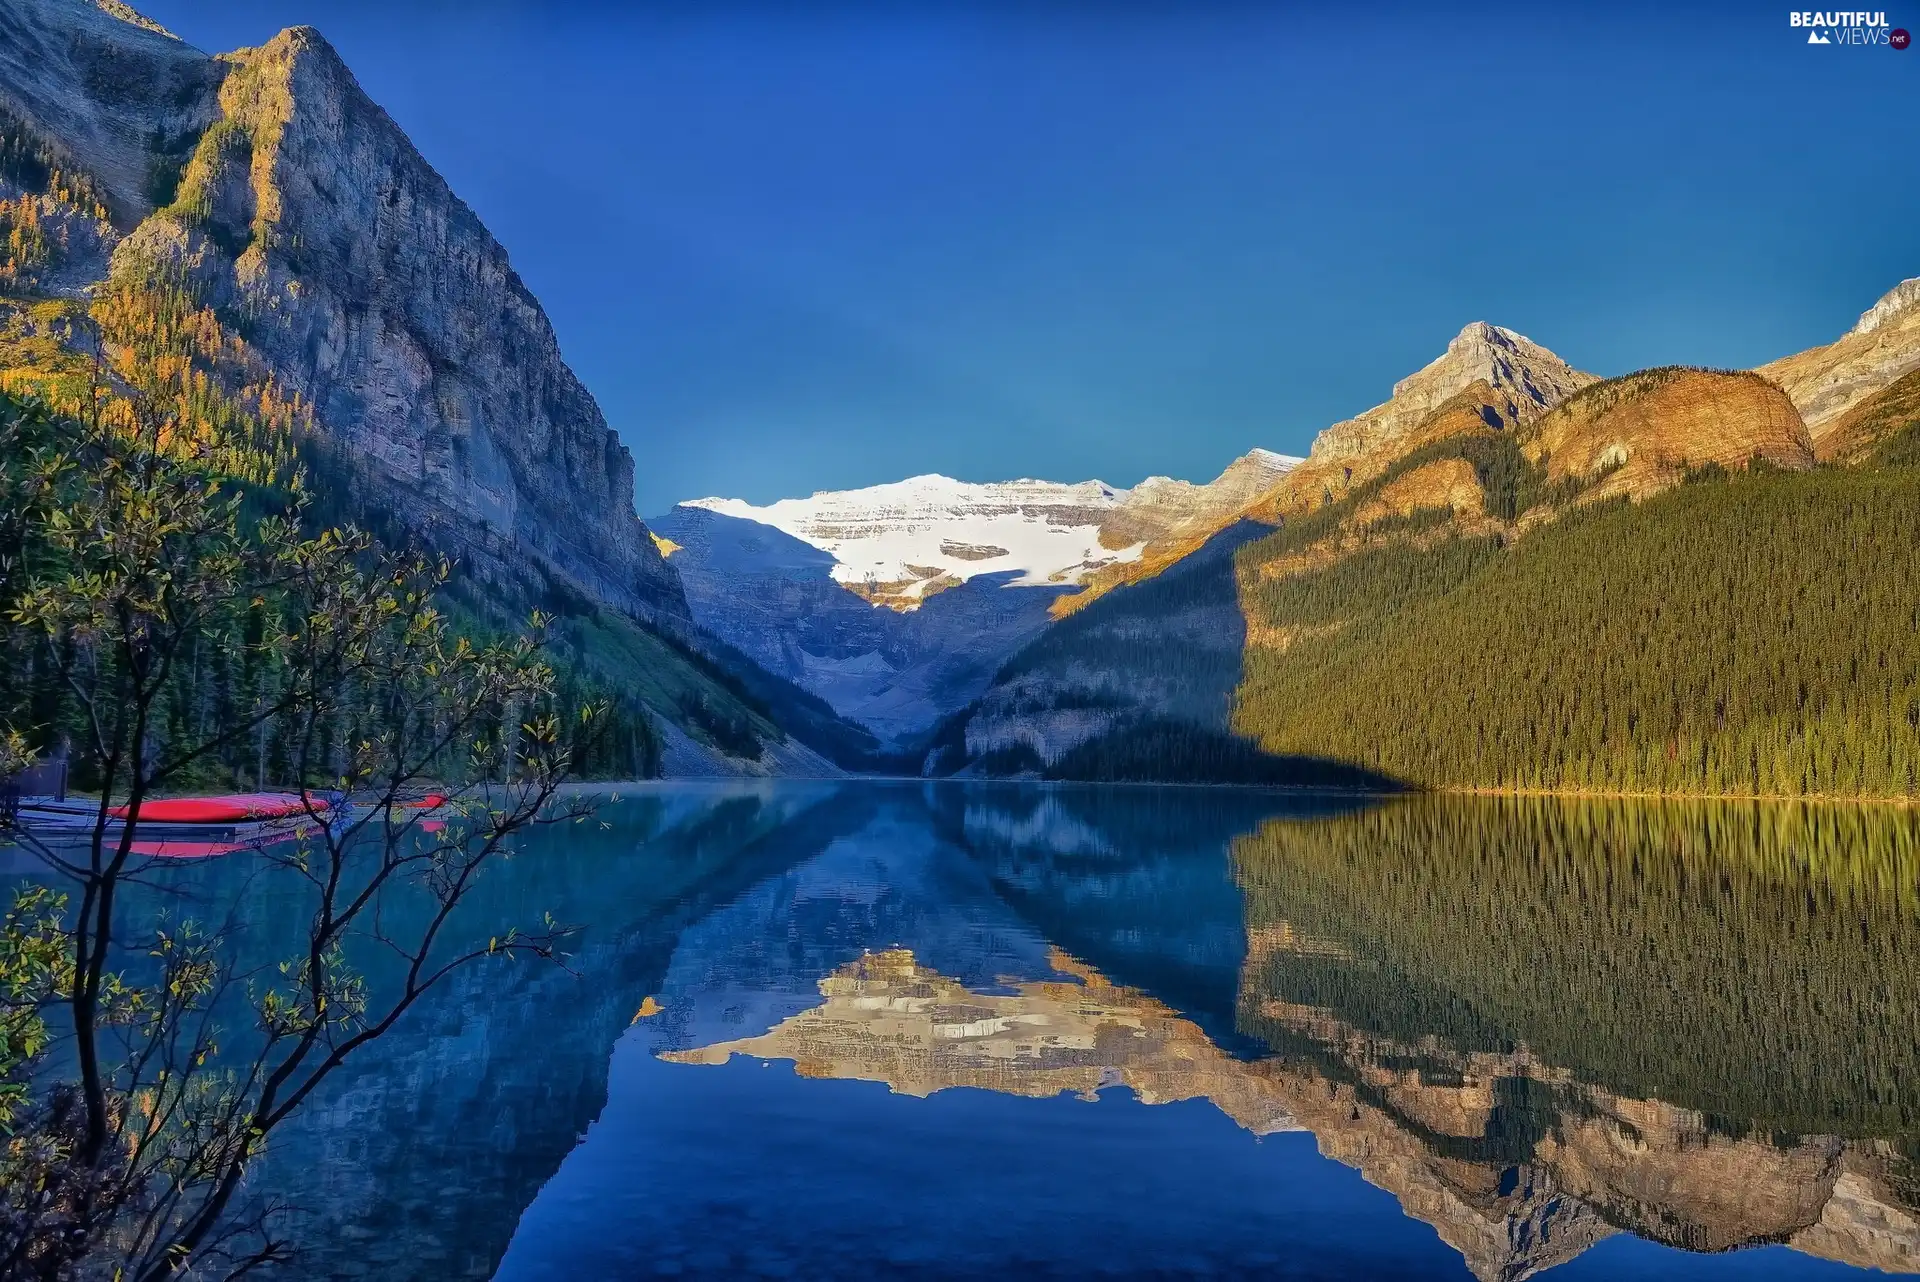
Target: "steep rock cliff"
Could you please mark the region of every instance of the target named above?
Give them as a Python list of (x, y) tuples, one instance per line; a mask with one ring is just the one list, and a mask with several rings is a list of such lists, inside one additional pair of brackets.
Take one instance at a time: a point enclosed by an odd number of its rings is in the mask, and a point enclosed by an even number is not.
[(1761, 376), (1678, 367), (1643, 371), (1588, 388), (1539, 420), (1526, 435), (1525, 452), (1554, 481), (1592, 481), (1583, 499), (1591, 501), (1623, 494), (1641, 498), (1680, 482), (1691, 469), (1714, 466), (1732, 470), (1758, 463), (1799, 471), (1814, 465), (1814, 450), (1805, 425), (1786, 394)]
[(555, 615), (554, 660), (580, 678), (649, 712), (669, 773), (832, 773), (818, 755), (784, 741), (788, 732), (838, 762), (865, 761), (873, 736), (696, 627), (678, 577), (632, 509), (634, 461), (562, 358), (550, 323), (494, 239), (311, 28), (291, 28), (259, 48), (208, 57), (112, 0), (0, 0), (0, 235), (17, 248), (0, 268), (0, 387), (78, 413), (104, 370), (110, 415), (127, 418), (141, 399), (170, 416), (172, 436), (236, 477), (276, 486), (304, 466), (316, 520), (360, 524), (385, 544), (423, 547), (457, 563), (448, 601), (467, 625), (516, 626), (534, 606)]
[[(83, 180), (40, 195), (84, 217), (95, 202), (107, 216), (68, 235), (57, 256), (64, 271), (31, 283), (82, 297), (112, 295), (137, 319), (193, 313), (220, 357), (208, 372), (229, 396), (257, 398), (266, 384), (352, 474), (361, 500), (466, 561), (481, 578), (534, 584), (555, 576), (641, 617), (686, 614), (680, 587), (632, 510), (633, 460), (561, 357), (550, 323), (491, 235), (358, 84), (332, 48), (312, 28), (290, 28), (260, 48), (210, 58), (124, 11), (73, 0), (12, 0), (0, 10), (0, 108), (8, 119), (9, 149), (39, 157), (39, 167)], [(34, 176), (15, 165), (15, 187)]]

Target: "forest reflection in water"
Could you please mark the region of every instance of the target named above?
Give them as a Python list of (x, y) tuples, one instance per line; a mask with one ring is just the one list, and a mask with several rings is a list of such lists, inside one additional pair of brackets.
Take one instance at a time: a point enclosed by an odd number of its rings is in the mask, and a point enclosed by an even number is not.
[[(1234, 846), (1250, 938), (1238, 1023), (1278, 1055), (1318, 1061), (1332, 1095), (1354, 1105), (1347, 1117), (1312, 1122), (1326, 1153), (1367, 1166), (1373, 1133), (1422, 1149), (1424, 1170), (1395, 1169), (1410, 1204), (1423, 1183), (1511, 1229), (1556, 1208), (1559, 1240), (1544, 1264), (1617, 1227), (1694, 1251), (1780, 1240), (1811, 1254), (1891, 1271), (1920, 1271), (1914, 1159), (1920, 1128), (1920, 832), (1913, 811), (1835, 807), (1424, 798), (1310, 828), (1272, 822)], [(1477, 1265), (1468, 1219), (1457, 1245)]]
[[(583, 928), (569, 969), (489, 966), (462, 977), (360, 1060), (274, 1143), (255, 1180), (301, 1207), (302, 1276), (532, 1279), (691, 1274), (874, 1275), (1219, 1275), (1524, 1277), (1552, 1266), (1620, 1276), (1656, 1259), (1662, 1276), (1828, 1276), (1835, 1264), (1920, 1272), (1920, 813), (1899, 809), (1416, 797), (1380, 802), (1226, 789), (759, 783), (650, 786), (605, 806), (602, 824), (543, 832), (490, 877), (475, 922), (546, 910)], [(195, 899), (238, 904), (264, 956), (298, 913), (229, 859), (182, 872)]]
[[(1479, 1278), (1519, 1278), (1571, 1260), (1620, 1232), (1694, 1253), (1763, 1244), (1769, 1276), (1830, 1262), (1920, 1272), (1920, 1188), (1915, 1179), (1920, 917), (1915, 815), (1903, 810), (1414, 797), (1374, 806), (1187, 790), (941, 788), (895, 796), (876, 821), (683, 933), (642, 1052), (664, 1066), (790, 1061), (796, 1080), (879, 1082), (914, 1098), (962, 1087), (1063, 1102), (1122, 1086), (1146, 1106), (1202, 1099), (1253, 1136), (1299, 1132), (1426, 1222)], [(550, 1249), (616, 1178), (647, 1180), (607, 1151), (652, 1140), (680, 1159), (697, 1143), (754, 1146), (754, 1137), (714, 1128), (666, 1134), (629, 1110), (671, 1079), (639, 1068), (614, 1087), (607, 1117), (524, 1220), (503, 1277), (555, 1277), (559, 1262), (641, 1258), (603, 1242), (594, 1256)], [(927, 1229), (922, 1223), (836, 1236), (834, 1255), (756, 1219), (760, 1256), (716, 1254), (698, 1242), (723, 1230), (694, 1197), (668, 1194), (661, 1213), (614, 1217), (674, 1267), (831, 1274), (830, 1263)], [(936, 1268), (911, 1253), (893, 1262), (906, 1272), (962, 1275), (1034, 1257), (1035, 1245), (974, 1226), (967, 1251)], [(1308, 1275), (1365, 1275), (1364, 1243), (1323, 1240), (1309, 1224), (1273, 1225)], [(1041, 1257), (1059, 1272), (1101, 1272), (1100, 1253), (1182, 1273), (1179, 1251), (1083, 1242)], [(1208, 1222), (1191, 1271), (1233, 1272), (1269, 1247)], [(886, 1132), (886, 1116), (851, 1101), (803, 1132), (818, 1146), (853, 1123)], [(845, 1186), (833, 1194), (868, 1218), (903, 1190)], [(1157, 1205), (1163, 1236), (1184, 1233), (1180, 1212)], [(771, 1199), (795, 1172), (781, 1165), (759, 1187)], [(730, 1186), (755, 1179), (753, 1161), (728, 1167)], [(1007, 1177), (969, 1161), (969, 1185)], [(830, 1183), (864, 1179), (823, 1162)]]

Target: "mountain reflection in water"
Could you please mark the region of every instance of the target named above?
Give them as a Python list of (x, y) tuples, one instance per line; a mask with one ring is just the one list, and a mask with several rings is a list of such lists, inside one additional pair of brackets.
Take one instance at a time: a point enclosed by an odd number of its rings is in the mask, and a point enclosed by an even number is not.
[[(473, 971), (354, 1067), (271, 1151), (255, 1179), (303, 1207), (311, 1276), (582, 1278), (654, 1276), (1222, 1276), (1522, 1278), (1561, 1265), (1554, 1276), (1791, 1277), (1920, 1271), (1920, 815), (1897, 810), (1411, 797), (1379, 805), (1228, 790), (881, 784), (646, 788), (607, 808), (606, 827), (545, 832), (494, 877), (482, 915), (541, 909), (585, 926), (571, 972), (522, 966)], [(207, 865), (195, 892), (217, 900), (241, 874)], [(262, 936), (275, 932), (272, 902), (253, 903)]]

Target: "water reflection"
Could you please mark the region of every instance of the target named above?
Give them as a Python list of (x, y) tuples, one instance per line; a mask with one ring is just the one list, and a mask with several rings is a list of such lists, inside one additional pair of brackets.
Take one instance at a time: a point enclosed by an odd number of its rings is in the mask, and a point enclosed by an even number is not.
[[(1203, 1099), (1254, 1136), (1300, 1130), (1432, 1228), (1477, 1278), (1521, 1278), (1570, 1260), (1621, 1232), (1699, 1253), (1774, 1242), (1791, 1250), (1740, 1257), (1791, 1273), (1795, 1257), (1897, 1271), (1920, 1271), (1913, 1161), (1917, 927), (1913, 815), (1890, 811), (1409, 799), (1381, 807), (1300, 809), (1269, 797), (1162, 790), (981, 790), (896, 797), (884, 827), (855, 835), (685, 932), (667, 981), (661, 1025), (621, 1050), (676, 1066), (725, 1064), (735, 1056), (792, 1063), (796, 1078), (878, 1082), (914, 1098), (965, 1086), (1013, 1096), (1089, 1100), (1116, 1086), (1144, 1105)], [(545, 1276), (553, 1254), (523, 1232), (507, 1276)], [(806, 1274), (822, 1262), (794, 1241), (777, 1265)], [(663, 1089), (658, 1072), (635, 1071), (631, 1087), (641, 1100)], [(555, 1235), (581, 1221), (530, 1215), (528, 1229)], [(834, 1125), (866, 1125), (865, 1109), (850, 1105)], [(1335, 1244), (1305, 1234), (1297, 1244), (1333, 1257)], [(586, 1146), (644, 1142), (629, 1134), (590, 1138)], [(570, 1185), (564, 1195), (590, 1207), (596, 1190)], [(855, 1238), (841, 1249), (881, 1251), (884, 1241)], [(1099, 1272), (1117, 1257), (1095, 1255), (1077, 1271)], [(674, 1251), (659, 1224), (650, 1249)]]
[[(571, 971), (526, 967), (471, 971), (352, 1067), (272, 1150), (255, 1179), (303, 1207), (310, 1276), (574, 1278), (680, 1272), (717, 1276), (1231, 1275), (1525, 1277), (1556, 1266), (1597, 1275), (1816, 1276), (1855, 1267), (1920, 1272), (1920, 814), (1891, 810), (1404, 798), (1383, 805), (1204, 789), (765, 784), (651, 788), (606, 810), (606, 826), (545, 834), (489, 882), (476, 922), (542, 909), (585, 926)], [(233, 861), (184, 871), (182, 890), (211, 906), (239, 901), (255, 947), (283, 939), (297, 907), (251, 886)]]
[[(1303, 1098), (1332, 1101), (1302, 1115), (1330, 1155), (1355, 1163), (1443, 1232), (1482, 1277), (1524, 1277), (1618, 1228), (1698, 1252), (1780, 1241), (1811, 1255), (1893, 1271), (1920, 1271), (1913, 1159), (1920, 1091), (1919, 894), (1911, 813), (1823, 808), (1426, 799), (1310, 829), (1271, 823), (1234, 846), (1251, 936), (1238, 1009), (1240, 1027), (1318, 1079)], [(1327, 947), (1261, 946), (1266, 938), (1327, 940)], [(1547, 1216), (1557, 1220), (1558, 1242), (1534, 1230)]]
[(1114, 986), (1091, 968), (1056, 950), (1050, 961), (1062, 979), (1014, 983), (1007, 992), (978, 991), (918, 964), (912, 951), (894, 948), (849, 962), (820, 982), (821, 1004), (783, 1020), (764, 1034), (661, 1054), (660, 1059), (683, 1064), (723, 1064), (734, 1054), (792, 1061), (800, 1076), (886, 1083), (895, 1092), (918, 1097), (960, 1086), (1040, 1098), (1069, 1094), (1091, 1102), (1103, 1088), (1125, 1086), (1145, 1105), (1204, 1098), (1257, 1136), (1295, 1128), (1290, 1113), (1247, 1065), (1218, 1049), (1199, 1028), (1156, 999), (1134, 989)]
[[(602, 823), (545, 833), (484, 879), (466, 915), (482, 931), (544, 911), (583, 928), (568, 966), (490, 966), (462, 971), (338, 1076), (277, 1135), (255, 1176), (257, 1188), (298, 1208), (299, 1277), (393, 1279), (490, 1278), (523, 1211), (606, 1103), (609, 1056), (644, 995), (658, 987), (683, 929), (773, 873), (816, 855), (840, 830), (865, 823), (876, 811), (871, 799), (826, 786), (695, 786), (635, 793), (602, 810)], [(248, 944), (266, 958), (298, 936), (302, 897), (263, 899), (255, 883), (245, 905)], [(196, 897), (217, 904), (242, 868), (201, 865)]]

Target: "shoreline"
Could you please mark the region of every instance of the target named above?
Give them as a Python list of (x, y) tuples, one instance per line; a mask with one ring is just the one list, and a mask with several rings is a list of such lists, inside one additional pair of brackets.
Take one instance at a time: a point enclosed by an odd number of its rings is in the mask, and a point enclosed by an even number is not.
[(1920, 796), (1854, 796), (1838, 794), (1775, 794), (1556, 789), (1496, 788), (1481, 786), (1446, 786), (1423, 790), (1432, 793), (1489, 797), (1532, 797), (1583, 800), (1688, 801), (1787, 803), (1863, 806), (1890, 806), (1905, 809), (1920, 806)]
[(1391, 799), (1425, 795), (1662, 802), (1747, 802), (1771, 804), (1796, 803), (1842, 806), (1880, 806), (1908, 809), (1920, 807), (1920, 796), (1855, 796), (1836, 794), (1769, 794), (1526, 788), (1458, 785), (1412, 786), (1397, 790), (1344, 788), (1330, 785), (1255, 784), (1224, 782), (1117, 780), (1110, 781), (925, 777), (897, 775), (795, 776), (729, 776), (715, 775), (600, 781), (574, 781), (562, 786), (562, 794), (687, 784), (813, 783), (818, 784), (873, 783), (955, 785), (1012, 785), (1051, 788), (1074, 787), (1214, 789), (1254, 792)]
[[(1408, 786), (1402, 789), (1348, 788), (1332, 785), (1301, 785), (1197, 781), (1000, 779), (851, 774), (838, 776), (780, 775), (701, 775), (645, 779), (571, 780), (560, 785), (555, 796), (684, 785), (843, 784), (989, 785), (1038, 787), (1051, 789), (1084, 787), (1213, 789), (1293, 795), (1378, 798), (1384, 800), (1425, 795), (1631, 801), (1795, 803), (1842, 806), (1879, 806), (1909, 809), (1920, 807), (1920, 796), (1855, 796), (1839, 794), (1767, 794), (1496, 787), (1474, 785)], [(97, 802), (97, 794), (75, 791), (68, 794), (74, 800)], [(153, 800), (198, 794), (155, 793)]]

